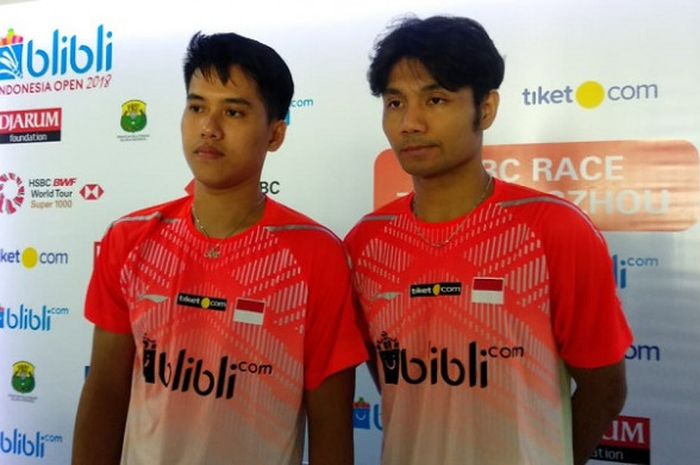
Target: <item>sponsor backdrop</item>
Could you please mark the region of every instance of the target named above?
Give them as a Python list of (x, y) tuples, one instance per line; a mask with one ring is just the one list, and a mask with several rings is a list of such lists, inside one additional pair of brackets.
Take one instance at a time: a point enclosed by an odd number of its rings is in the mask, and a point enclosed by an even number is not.
[[(618, 289), (636, 338), (628, 353), (629, 399), (595, 454), (600, 463), (683, 465), (698, 463), (700, 323), (700, 250), (698, 156), (700, 141), (700, 65), (698, 61), (700, 6), (691, 0), (666, 2), (446, 1), (357, 2), (339, 6), (310, 1), (278, 4), (263, 0), (240, 9), (234, 3), (201, 1), (185, 12), (168, 5), (167, 21), (155, 2), (114, 2), (112, 6), (66, 2), (31, 2), (0, 5), (0, 464), (69, 464), (75, 409), (89, 363), (92, 328), (81, 317), (84, 293), (100, 238), (111, 220), (132, 210), (180, 196), (191, 179), (180, 150), (179, 119), (185, 100), (180, 65), (188, 39), (194, 31), (234, 30), (271, 44), (287, 59), (296, 80), (296, 94), (288, 115), (288, 138), (281, 150), (269, 156), (262, 181), (265, 192), (326, 224), (342, 237), (362, 214), (410, 190), (410, 180), (401, 173), (380, 129), (381, 104), (368, 93), (365, 76), (374, 37), (395, 17), (410, 10), (418, 14), (452, 13), (473, 16), (487, 27), (507, 61), (499, 117), (485, 139), (485, 163), (493, 175), (565, 197), (586, 210), (608, 238)], [(381, 444), (382, 416), (378, 395), (363, 367), (358, 376), (354, 421), (358, 465), (376, 465)]]

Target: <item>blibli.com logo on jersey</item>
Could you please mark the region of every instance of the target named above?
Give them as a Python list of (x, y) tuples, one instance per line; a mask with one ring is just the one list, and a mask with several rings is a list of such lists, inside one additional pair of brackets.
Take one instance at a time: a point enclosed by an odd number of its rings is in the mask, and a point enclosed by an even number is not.
[(0, 430), (0, 453), (6, 455), (10, 455), (43, 459), (46, 455), (47, 444), (63, 443), (63, 439), (61, 435), (45, 434), (39, 431), (31, 433), (27, 433), (15, 427), (13, 430), (9, 431)]
[(376, 345), (384, 376), (384, 383), (396, 385), (401, 380), (410, 384), (421, 384), (425, 382), (432, 384), (443, 383), (453, 386), (460, 386), (467, 383), (470, 388), (486, 388), (488, 384), (489, 361), (503, 359), (521, 359), (525, 357), (525, 347), (517, 346), (508, 347), (502, 346), (480, 347), (475, 340), (467, 344), (468, 351), (467, 360), (461, 360), (450, 356), (448, 348), (429, 347), (431, 355), (429, 360), (413, 357), (409, 358), (406, 349), (402, 349), (397, 338), (390, 337), (385, 331), (381, 336)]
[(660, 262), (657, 257), (624, 256), (615, 254), (612, 257), (614, 278), (615, 278), (616, 285), (619, 289), (623, 289), (627, 288), (636, 272), (642, 269), (657, 268)]
[(562, 87), (550, 87), (540, 86), (523, 89), (521, 94), (523, 98), (523, 104), (527, 106), (559, 105), (576, 104), (585, 109), (594, 109), (600, 106), (607, 100), (613, 103), (620, 103), (624, 102), (654, 100), (659, 98), (659, 89), (656, 83), (630, 84), (615, 84), (606, 86), (596, 81), (586, 81), (574, 88), (569, 85)]
[(19, 249), (10, 249), (0, 248), (0, 265), (7, 264), (13, 264), (20, 265), (27, 269), (33, 269), (39, 266), (61, 266), (69, 264), (69, 254), (64, 251), (52, 251), (38, 250), (33, 247), (27, 247), (21, 250)]
[(205, 365), (205, 360), (195, 358), (187, 353), (186, 349), (179, 350), (176, 356), (164, 351), (158, 351), (158, 344), (156, 340), (143, 335), (143, 360), (142, 375), (145, 383), (159, 385), (174, 392), (186, 393), (191, 392), (203, 397), (213, 396), (217, 399), (221, 398), (230, 399), (234, 397), (236, 381), (239, 376), (273, 376), (273, 365), (268, 363), (259, 363), (242, 360), (235, 360), (226, 355), (221, 357), (211, 366)]
[(381, 408), (380, 404), (371, 404), (366, 402), (362, 396), (357, 401), (353, 403), (353, 428), (369, 430), (373, 428), (373, 427), (379, 430), (383, 430), (381, 415)]

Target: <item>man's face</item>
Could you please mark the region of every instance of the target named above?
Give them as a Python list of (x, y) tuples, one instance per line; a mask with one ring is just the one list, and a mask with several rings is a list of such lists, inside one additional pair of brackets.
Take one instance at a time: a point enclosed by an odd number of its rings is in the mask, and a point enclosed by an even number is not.
[(499, 99), (496, 93), (489, 94), (481, 108), (483, 118), (475, 122), (477, 114), (471, 88), (466, 87), (455, 91), (450, 91), (439, 85), (420, 61), (413, 59), (401, 59), (391, 70), (384, 94), (383, 129), (404, 171), (417, 178), (435, 178), (453, 172), (469, 165), (481, 162), (480, 153), (482, 142), (482, 130), (489, 126), (495, 116), (495, 106), (491, 116), (491, 99), (495, 99), (496, 108)]
[(183, 147), (186, 159), (196, 180), (209, 188), (222, 189), (243, 185), (258, 185), (266, 153), (277, 149), (283, 141), (286, 127), (283, 121), (269, 122), (264, 104), (255, 82), (234, 65), (229, 71), (229, 79), (224, 85), (214, 71), (208, 80), (198, 69), (193, 75), (189, 84), (186, 107), (183, 114), (181, 124)]

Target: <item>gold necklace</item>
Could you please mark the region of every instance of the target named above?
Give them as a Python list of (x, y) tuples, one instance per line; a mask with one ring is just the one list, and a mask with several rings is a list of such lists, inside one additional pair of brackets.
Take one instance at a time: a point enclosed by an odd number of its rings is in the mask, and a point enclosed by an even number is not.
[[(468, 213), (461, 222), (445, 240), (438, 242), (430, 241), (422, 232), (419, 225), (416, 229), (416, 233), (420, 239), (432, 247), (437, 248), (442, 248), (449, 244), (462, 230), (465, 226), (469, 218)], [(479, 197), (469, 211), (470, 212), (477, 208), (485, 199), (493, 180), (492, 176), (488, 174), (488, 180), (484, 188)], [(415, 206), (413, 198), (411, 208), (415, 213)]]
[[(204, 253), (204, 257), (208, 259), (215, 259), (219, 258), (220, 254), (221, 245), (224, 240), (234, 234), (252, 215), (265, 201), (265, 196), (262, 196), (260, 199), (248, 212), (233, 228), (206, 251)], [(209, 234), (197, 215), (193, 202), (192, 209), (192, 215), (195, 221), (195, 224), (198, 230), (201, 231), (208, 240), (215, 240)]]

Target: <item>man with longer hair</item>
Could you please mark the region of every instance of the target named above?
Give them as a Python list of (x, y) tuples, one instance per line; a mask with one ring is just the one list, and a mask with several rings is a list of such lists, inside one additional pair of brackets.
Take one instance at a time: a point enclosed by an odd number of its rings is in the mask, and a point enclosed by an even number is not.
[[(609, 255), (603, 237), (582, 211), (565, 200), (492, 178), (482, 164), (482, 136), (496, 118), (504, 61), (481, 25), (467, 18), (434, 17), (404, 20), (377, 43), (369, 72), (370, 90), (383, 99), (383, 129), (404, 171), (412, 176), (414, 191), (364, 217), (345, 239), (353, 262), (355, 289), (366, 321), (366, 341), (374, 353), (372, 369), (381, 392), (384, 429), (382, 465), (580, 465), (585, 463), (613, 418), (622, 410), (626, 391), (624, 355), (632, 339), (616, 294)], [(577, 385), (572, 398), (570, 391), (571, 377)]]
[(309, 456), (311, 465), (352, 464), (352, 407), (355, 365), (367, 359), (352, 309), (349, 268), (341, 243), (331, 232), (304, 216), (264, 196), (259, 184), (266, 153), (280, 148), (287, 130), (284, 121), (293, 92), (293, 81), (287, 65), (273, 49), (254, 40), (231, 34), (195, 35), (190, 42), (184, 66), (187, 101), (181, 125), (184, 154), (195, 178), (193, 195), (127, 215), (114, 222), (104, 238), (86, 297), (86, 317), (95, 324), (91, 367), (78, 408), (73, 453), (73, 465), (119, 464), (134, 465), (301, 464), (305, 417), (309, 420)]

